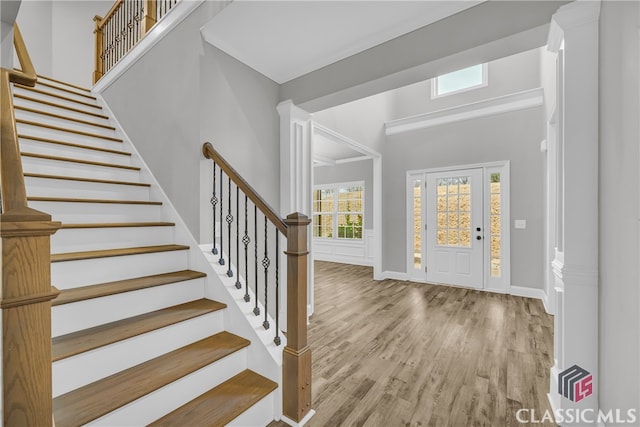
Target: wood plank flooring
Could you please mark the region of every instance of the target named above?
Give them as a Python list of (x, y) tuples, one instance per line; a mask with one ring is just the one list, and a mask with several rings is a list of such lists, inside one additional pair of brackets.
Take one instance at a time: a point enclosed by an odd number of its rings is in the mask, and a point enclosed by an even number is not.
[[(313, 406), (316, 413), (307, 426), (453, 426), (523, 426), (514, 417), (519, 408), (531, 408), (541, 415), (547, 408), (548, 377), (553, 355), (553, 317), (546, 314), (539, 300), (458, 288), (389, 280), (373, 281), (371, 268), (323, 262), (315, 262), (315, 313), (310, 320), (309, 339), (313, 354)], [(285, 427), (283, 422), (272, 422), (269, 427)]]

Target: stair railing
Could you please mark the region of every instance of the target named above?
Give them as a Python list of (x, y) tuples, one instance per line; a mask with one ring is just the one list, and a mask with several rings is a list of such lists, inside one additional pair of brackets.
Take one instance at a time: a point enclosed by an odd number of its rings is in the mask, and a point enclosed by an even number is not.
[(140, 39), (170, 10), (177, 4), (178, 0), (117, 0), (113, 5), (104, 18), (97, 15), (93, 18), (95, 25), (95, 69), (93, 75), (94, 84), (137, 44)]
[[(269, 277), (275, 291), (274, 342), (276, 346), (281, 345), (279, 318), (280, 312), (279, 289), (279, 233), (287, 239), (286, 259), (287, 283), (287, 343), (283, 351), (283, 415), (296, 422), (300, 422), (311, 409), (311, 352), (307, 342), (307, 229), (310, 219), (301, 213), (292, 213), (283, 220), (246, 181), (240, 176), (218, 152), (208, 142), (203, 145), (202, 151), (205, 157), (213, 161), (213, 184), (211, 201), (213, 217), (213, 243), (211, 253), (218, 257), (219, 264), (227, 266), (227, 277), (236, 277), (235, 288), (245, 290), (244, 298), (245, 302), (252, 302), (250, 292), (254, 295), (254, 316), (264, 316), (263, 327), (268, 330), (271, 326), (268, 321), (269, 305)], [(274, 265), (269, 257), (269, 227), (273, 228), (271, 248), (275, 246)], [(259, 299), (263, 303), (264, 313), (260, 312)], [(221, 226), (218, 232), (216, 221)], [(245, 283), (240, 282), (243, 274)], [(235, 263), (236, 271), (231, 267)]]
[(14, 24), (14, 45), (22, 71), (2, 68), (0, 78), (0, 122), (1, 128), (0, 151), (0, 187), (1, 191), (0, 230), (2, 241), (2, 283), (0, 289), (0, 308), (2, 312), (2, 393), (3, 423), (7, 426), (48, 426), (52, 424), (51, 302), (59, 293), (51, 286), (50, 273), (50, 236), (60, 228), (60, 222), (51, 222), (51, 216), (28, 207), (11, 90), (11, 83), (34, 87), (37, 81), (37, 76), (18, 27)]

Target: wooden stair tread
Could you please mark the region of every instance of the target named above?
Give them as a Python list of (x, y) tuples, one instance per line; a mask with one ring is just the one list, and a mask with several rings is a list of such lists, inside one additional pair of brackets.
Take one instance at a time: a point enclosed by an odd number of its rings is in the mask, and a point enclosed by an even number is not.
[(56, 156), (44, 154), (25, 152), (21, 152), (21, 156), (44, 159), (51, 160), (68, 162), (84, 164), (96, 166), (116, 168), (139, 171), (142, 169), (136, 166), (124, 165), (108, 163), (92, 161), (88, 160), (72, 158)]
[(31, 196), (27, 197), (27, 201), (52, 202), (86, 203), (114, 204), (122, 204), (145, 205), (162, 205), (162, 202), (156, 201), (134, 200), (123, 200), (101, 199), (70, 198), (60, 197), (50, 197)]
[(15, 84), (15, 86), (25, 90), (33, 92), (42, 94), (48, 96), (53, 97), (67, 101), (76, 103), (98, 109), (102, 110), (102, 107), (98, 105), (90, 103), (67, 97), (57, 94), (38, 89), (34, 87), (31, 87), (18, 84)]
[(44, 174), (29, 173), (25, 173), (24, 176), (29, 177), (49, 179), (69, 180), (78, 181), (110, 184), (123, 185), (142, 186), (146, 187), (150, 187), (152, 185), (145, 183), (134, 182), (124, 181), (120, 181), (99, 179), (79, 177), (64, 176)]
[(175, 223), (171, 222), (122, 222), (120, 223), (68, 223), (62, 224), (62, 229), (74, 229), (97, 228), (116, 228), (139, 227), (156, 227), (171, 226), (175, 226)]
[(43, 80), (38, 80), (36, 84), (37, 87), (38, 85), (47, 87), (62, 91), (75, 95), (88, 98), (89, 99), (96, 100), (98, 99), (94, 96), (89, 94), (81, 93), (75, 90), (69, 89), (48, 83), (41, 81)]
[(246, 370), (233, 377), (149, 425), (149, 427), (200, 426), (223, 427), (278, 387), (276, 383), (250, 370)]
[(32, 102), (46, 105), (70, 111), (108, 120), (109, 118), (108, 116), (101, 114), (80, 109), (61, 104), (60, 104), (45, 100), (31, 97), (21, 94), (17, 93), (13, 94), (14, 98), (26, 100)]
[(73, 288), (65, 290), (61, 290), (59, 295), (52, 302), (52, 306), (56, 306), (127, 292), (173, 283), (191, 280), (206, 277), (205, 273), (189, 270), (179, 271), (134, 278), (80, 287)]
[(28, 120), (20, 119), (16, 119), (16, 123), (47, 128), (48, 129), (71, 133), (94, 138), (103, 139), (116, 142), (123, 142), (123, 140), (119, 138), (97, 134), (89, 132), (81, 131), (62, 127)]
[(19, 134), (18, 137), (20, 139), (25, 139), (32, 140), (40, 142), (49, 143), (68, 146), (78, 148), (98, 151), (129, 156), (133, 155), (129, 152), (122, 151), (109, 149), (100, 147), (96, 147), (74, 143), (63, 141), (56, 140), (48, 138)]
[(54, 362), (98, 348), (150, 332), (168, 326), (226, 308), (225, 304), (215, 301), (204, 299), (200, 299), (125, 319), (53, 338), (52, 353)]
[[(87, 88), (70, 83), (65, 82), (54, 78), (39, 74), (37, 74), (38, 79), (43, 79), (55, 82), (64, 85), (71, 87), (87, 92), (91, 92), (91, 90)], [(23, 71), (19, 68), (14, 67), (14, 70), (21, 71)]]
[(189, 246), (183, 245), (170, 244), (168, 245), (159, 245), (139, 247), (123, 248), (103, 250), (60, 253), (56, 254), (51, 254), (51, 262), (59, 262), (80, 260), (100, 258), (123, 256), (144, 254), (164, 252), (185, 250), (189, 249)]
[(83, 425), (185, 376), (241, 349), (251, 344), (248, 340), (226, 332), (221, 332), (214, 335), (115, 374), (55, 398), (53, 402), (55, 422), (57, 427), (70, 427)]
[(115, 131), (117, 129), (110, 125), (106, 125), (92, 122), (76, 118), (53, 113), (32, 108), (28, 107), (18, 106), (14, 106), (14, 110), (20, 110), (30, 112), (36, 114), (43, 115), (60, 119), (71, 121), (89, 126), (93, 126)]

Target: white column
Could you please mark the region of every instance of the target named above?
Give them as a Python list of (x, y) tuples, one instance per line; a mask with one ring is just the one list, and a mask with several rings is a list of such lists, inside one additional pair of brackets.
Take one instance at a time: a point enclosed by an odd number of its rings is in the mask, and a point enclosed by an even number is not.
[[(600, 8), (600, 1), (578, 0), (559, 9), (553, 17), (549, 38), (549, 49), (559, 53), (558, 93), (559, 171), (558, 179), (561, 184), (559, 191), (561, 195), (557, 208), (560, 215), (558, 222), (559, 244), (553, 266), (557, 296), (556, 303), (554, 365), (551, 371), (550, 401), (556, 409), (598, 410), (598, 146), (599, 142), (598, 131), (598, 24)], [(578, 365), (593, 375), (593, 391), (591, 395), (576, 403), (558, 394), (558, 373), (574, 365)]]
[[(296, 106), (290, 99), (277, 105), (277, 110), (280, 116), (280, 214), (284, 217), (290, 213), (299, 212), (312, 217), (312, 177), (313, 157), (311, 131), (312, 127), (310, 113)], [(308, 303), (307, 312), (309, 317), (313, 312), (314, 307), (313, 258), (311, 252), (308, 263)], [(281, 292), (281, 318), (281, 324), (286, 326), (286, 292)], [(312, 245), (311, 227), (309, 227), (308, 243), (310, 253)], [(286, 268), (282, 268), (283, 276), (281, 283), (286, 283)], [(281, 265), (286, 267), (286, 258), (282, 254)], [(281, 247), (287, 247), (282, 243)]]

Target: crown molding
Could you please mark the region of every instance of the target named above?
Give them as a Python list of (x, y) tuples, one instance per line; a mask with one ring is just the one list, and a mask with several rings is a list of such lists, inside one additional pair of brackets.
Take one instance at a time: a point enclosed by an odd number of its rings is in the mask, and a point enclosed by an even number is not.
[(540, 106), (544, 103), (543, 88), (537, 88), (503, 96), (432, 112), (395, 120), (384, 123), (386, 136), (452, 123), (525, 109)]

